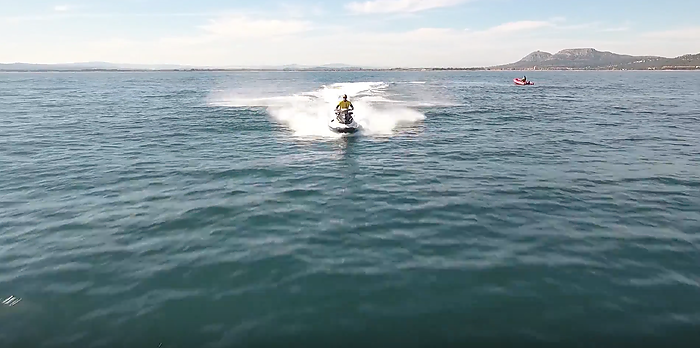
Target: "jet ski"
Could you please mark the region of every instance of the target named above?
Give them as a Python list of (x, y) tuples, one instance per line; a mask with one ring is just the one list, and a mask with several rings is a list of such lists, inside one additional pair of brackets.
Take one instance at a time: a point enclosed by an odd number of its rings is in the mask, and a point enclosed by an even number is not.
[(358, 131), (360, 127), (358, 123), (354, 120), (352, 116), (353, 112), (348, 109), (335, 110), (336, 117), (330, 120), (328, 124), (330, 130), (336, 133), (354, 133)]

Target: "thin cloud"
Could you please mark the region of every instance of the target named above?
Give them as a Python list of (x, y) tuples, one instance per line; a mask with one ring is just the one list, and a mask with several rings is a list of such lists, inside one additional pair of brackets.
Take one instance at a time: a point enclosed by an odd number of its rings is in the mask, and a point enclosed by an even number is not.
[[(520, 33), (545, 28), (550, 28), (555, 29), (556, 27), (553, 23), (546, 21), (518, 21), (506, 23), (482, 30), (459, 29), (449, 28), (425, 27), (407, 31), (390, 33), (384, 32), (353, 32), (354, 41), (362, 42), (365, 44), (387, 44), (399, 42), (401, 45), (413, 43), (424, 45), (438, 46), (440, 45), (469, 42), (470, 44), (477, 43), (482, 43), (486, 45), (491, 45), (496, 37), (500, 40), (506, 40), (511, 37), (515, 38)], [(350, 32), (350, 28), (345, 31)]]
[(108, 39), (104, 39), (90, 44), (94, 48), (103, 50), (108, 49), (125, 49), (130, 48), (139, 43), (138, 41), (131, 40), (120, 38), (112, 38)]
[(107, 18), (149, 17), (153, 18), (158, 17), (211, 17), (221, 13), (219, 12), (215, 13), (211, 12), (171, 13), (160, 13), (156, 12), (146, 13), (82, 13), (72, 12), (69, 7), (66, 11), (55, 11), (56, 13), (47, 14), (27, 15), (0, 17), (0, 22), (16, 23), (29, 22), (37, 22), (61, 20), (72, 19), (84, 19)]
[(591, 22), (578, 24), (566, 25), (561, 25), (554, 23), (558, 29), (569, 30), (580, 30), (587, 29), (592, 31), (601, 32), (620, 32), (629, 31), (631, 28), (631, 22), (627, 21), (617, 26), (607, 27), (602, 23), (598, 21), (594, 21), (596, 22)]
[(622, 32), (629, 31), (630, 29), (629, 27), (625, 26), (621, 27), (618, 27), (606, 28), (599, 30), (602, 32)]
[(567, 21), (566, 17), (561, 16), (557, 16), (550, 19), (549, 21), (554, 23), (565, 22)]
[(625, 32), (630, 30), (631, 28), (631, 24), (632, 24), (629, 20), (615, 26), (608, 27), (604, 27), (599, 30), (601, 32)]
[(59, 12), (65, 12), (69, 10), (69, 6), (65, 5), (58, 5), (54, 7), (54, 11)]
[(651, 39), (658, 39), (689, 40), (698, 40), (700, 37), (700, 25), (695, 27), (688, 27), (680, 29), (661, 31), (650, 32), (643, 35), (645, 37)]
[(355, 13), (407, 13), (418, 12), (436, 8), (451, 7), (468, 1), (470, 0), (372, 0), (374, 1), (357, 2), (353, 2), (346, 5), (346, 8)]
[[(133, 63), (174, 63), (199, 66), (301, 64), (335, 62), (364, 65), (405, 66), (473, 66), (493, 65), (516, 61), (534, 50), (555, 51), (562, 48), (591, 47), (617, 52), (629, 52), (631, 47), (646, 54), (669, 55), (678, 51), (686, 52), (700, 36), (700, 27), (695, 27), (644, 34), (629, 34), (629, 38), (620, 41), (619, 35), (604, 35), (601, 30), (622, 28), (627, 23), (570, 23), (563, 17), (548, 17), (531, 20), (508, 22), (486, 28), (475, 28), (473, 23), (469, 26), (471, 30), (451, 26), (414, 28), (400, 32), (376, 31), (370, 27), (344, 21), (332, 21), (322, 28), (320, 23), (310, 22), (312, 9), (286, 7), (282, 12), (279, 8), (256, 11), (220, 11), (213, 13), (82, 13), (72, 6), (68, 12), (51, 12), (33, 20), (48, 19), (115, 17), (203, 17), (198, 25), (193, 25), (185, 32), (158, 38), (127, 36), (120, 38), (103, 37), (94, 40), (75, 38), (69, 42), (58, 40), (49, 35), (22, 43), (21, 37), (3, 38), (5, 46), (13, 49), (0, 50), (0, 61), (27, 61), (49, 59), (56, 61), (117, 61)], [(376, 0), (362, 3), (383, 3), (395, 6), (389, 8), (393, 13), (381, 16), (383, 21), (393, 16), (424, 15), (418, 11), (445, 6), (456, 1)], [(323, 49), (318, 47), (336, 47), (338, 37), (353, 37), (345, 45), (345, 50)], [(570, 36), (576, 29), (580, 35)], [(30, 27), (36, 23), (28, 23), (25, 27)], [(56, 52), (47, 57), (46, 52)], [(47, 27), (59, 24), (48, 23)]]
[(513, 22), (505, 23), (489, 29), (484, 32), (487, 33), (509, 33), (527, 31), (548, 27), (552, 27), (555, 25), (551, 22), (545, 21), (519, 21)]
[(253, 19), (240, 15), (231, 15), (209, 20), (209, 23), (200, 27), (210, 34), (227, 38), (268, 38), (298, 34), (310, 30), (311, 27), (309, 22), (298, 20), (258, 19)]
[[(223, 61), (228, 61), (232, 64), (268, 64), (297, 63), (312, 64), (314, 60), (329, 61), (342, 61), (349, 64), (379, 64), (403, 66), (432, 65), (472, 65), (468, 62), (458, 62), (475, 50), (481, 50), (486, 57), (506, 46), (510, 49), (527, 45), (510, 35), (517, 32), (516, 28), (531, 28), (537, 25), (519, 25), (497, 26), (497, 30), (468, 31), (450, 28), (426, 27), (400, 32), (359, 31), (352, 27), (334, 29), (313, 27), (307, 22), (288, 19), (264, 19), (239, 15), (212, 18), (206, 25), (200, 26), (201, 34), (135, 42), (124, 40), (112, 40), (92, 46), (97, 54), (104, 55), (124, 56), (129, 52), (140, 57), (139, 62), (165, 57), (178, 57), (178, 63), (195, 65), (202, 64), (216, 65)], [(355, 39), (347, 43), (348, 50), (341, 52), (334, 50), (318, 50), (318, 47), (327, 47), (336, 44), (338, 35), (350, 34)], [(445, 62), (445, 56), (451, 56), (452, 62)], [(493, 40), (494, 35), (498, 35), (500, 40)], [(286, 40), (273, 40), (283, 36)], [(286, 55), (278, 55), (281, 50)]]
[(281, 6), (281, 10), (285, 16), (290, 17), (295, 17), (297, 18), (313, 16), (321, 16), (326, 14), (323, 8), (317, 5), (313, 6), (291, 5), (293, 4), (283, 3)]
[(599, 22), (588, 22), (590, 23), (586, 23), (567, 25), (557, 25), (557, 29), (573, 30), (592, 29), (601, 25), (600, 24)]

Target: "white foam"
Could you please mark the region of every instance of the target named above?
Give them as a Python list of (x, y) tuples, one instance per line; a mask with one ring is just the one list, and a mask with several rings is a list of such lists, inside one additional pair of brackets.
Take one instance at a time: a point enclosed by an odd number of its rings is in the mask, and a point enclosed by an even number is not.
[(309, 97), (298, 95), (278, 97), (250, 97), (231, 95), (226, 96), (220, 96), (211, 102), (212, 105), (231, 107), (270, 107), (287, 105), (291, 103), (295, 103), (308, 101)]
[[(340, 83), (324, 86), (317, 90), (288, 96), (276, 97), (263, 97), (255, 98), (232, 95), (220, 95), (213, 103), (220, 106), (239, 107), (253, 106), (266, 107), (268, 113), (276, 120), (286, 125), (298, 136), (319, 136), (336, 137), (341, 136), (328, 129), (328, 121), (334, 117), (334, 108), (341, 99), (343, 94), (347, 94), (355, 109), (354, 118), (361, 125), (363, 134), (392, 134), (397, 127), (401, 125), (414, 123), (426, 119), (424, 114), (404, 106), (397, 105), (398, 101), (392, 100), (387, 97), (386, 89), (388, 84), (381, 82), (355, 82), (353, 83)], [(380, 104), (392, 104), (385, 107)]]

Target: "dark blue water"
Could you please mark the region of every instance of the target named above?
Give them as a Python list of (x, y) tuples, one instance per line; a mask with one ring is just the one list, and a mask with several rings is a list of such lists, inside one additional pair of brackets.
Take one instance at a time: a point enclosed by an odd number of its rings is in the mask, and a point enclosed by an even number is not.
[[(515, 86), (506, 72), (226, 73), (123, 73), (4, 73), (0, 79), (0, 303), (0, 347), (396, 347), (549, 346), (691, 346), (700, 342), (700, 87), (697, 72), (529, 72), (536, 86)], [(341, 93), (348, 93), (364, 131), (350, 138), (333, 135), (325, 126)]]

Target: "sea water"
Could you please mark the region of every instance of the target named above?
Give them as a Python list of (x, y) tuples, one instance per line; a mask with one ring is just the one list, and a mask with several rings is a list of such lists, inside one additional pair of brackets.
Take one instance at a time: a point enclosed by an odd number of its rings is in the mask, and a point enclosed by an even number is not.
[[(540, 347), (610, 343), (665, 344), (699, 342), (700, 325), (700, 74), (689, 72), (528, 72), (535, 86), (515, 86), (511, 80), (523, 73), (493, 72), (117, 72), (51, 73), (0, 73), (0, 347), (459, 347), (513, 343)], [(363, 131), (351, 137), (331, 133), (326, 125), (343, 93), (348, 95)]]

